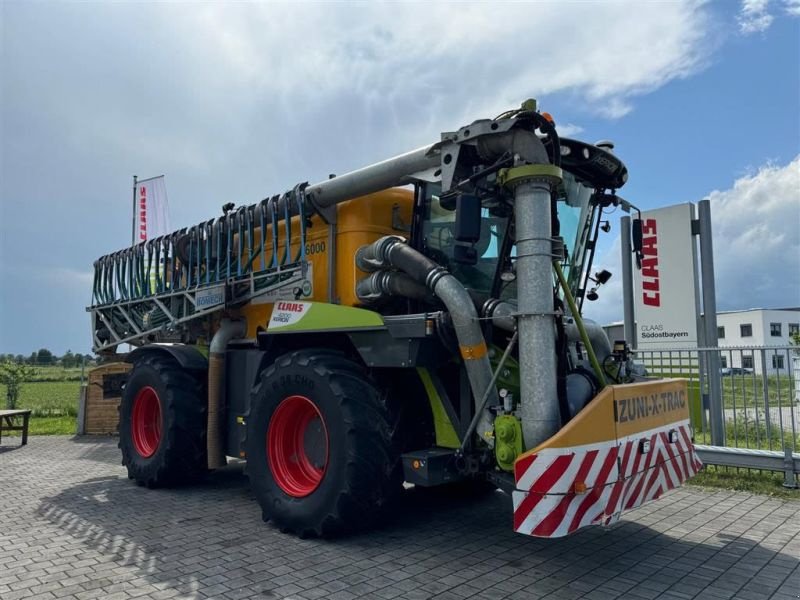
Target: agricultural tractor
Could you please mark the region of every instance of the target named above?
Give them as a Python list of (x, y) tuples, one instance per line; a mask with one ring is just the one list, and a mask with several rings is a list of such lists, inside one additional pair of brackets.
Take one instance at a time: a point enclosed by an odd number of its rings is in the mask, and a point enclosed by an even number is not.
[[(132, 345), (120, 409), (119, 444), (130, 478), (149, 488), (193, 481), (232, 458), (246, 459), (246, 471), (265, 519), (299, 536), (334, 536), (379, 522), (408, 484), (466, 492), (498, 488), (512, 495), (514, 531), (540, 537), (561, 537), (589, 525), (614, 523), (621, 514), (681, 485), (701, 467), (692, 446), (685, 380), (648, 379), (639, 373), (624, 342), (611, 345), (600, 326), (581, 317), (581, 308), (611, 274), (590, 272), (598, 235), (609, 228), (603, 211), (633, 208), (616, 193), (627, 180), (627, 170), (608, 142), (595, 145), (559, 137), (553, 119), (529, 99), (520, 108), (443, 133), (436, 143), (316, 184), (302, 183), (250, 206), (225, 205), (220, 216), (99, 258), (95, 263), (91, 315), (94, 350), (112, 356), (120, 344)], [(641, 259), (641, 229), (634, 220), (634, 250)]]

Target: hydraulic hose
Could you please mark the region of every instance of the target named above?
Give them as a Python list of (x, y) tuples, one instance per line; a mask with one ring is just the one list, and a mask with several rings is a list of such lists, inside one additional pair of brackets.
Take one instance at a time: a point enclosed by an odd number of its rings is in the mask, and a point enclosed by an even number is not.
[(443, 267), (407, 245), (402, 237), (387, 236), (360, 248), (356, 254), (356, 264), (361, 270), (372, 272), (395, 268), (408, 275), (414, 281), (422, 284), (443, 302), (451, 317), (474, 399), (476, 413), (481, 413), (477, 429), (479, 435), (489, 446), (493, 444), (491, 416), (478, 405), (486, 394), (486, 405), (491, 406), (498, 402), (497, 392), (492, 381), (493, 375), (486, 345), (475, 308), (469, 294), (462, 284)]

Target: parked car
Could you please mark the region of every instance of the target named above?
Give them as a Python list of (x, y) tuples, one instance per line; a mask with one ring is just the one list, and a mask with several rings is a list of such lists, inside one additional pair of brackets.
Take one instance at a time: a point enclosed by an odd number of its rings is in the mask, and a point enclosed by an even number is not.
[(720, 375), (723, 376), (744, 375), (748, 375), (753, 373), (753, 369), (749, 368), (729, 367), (725, 367), (720, 369)]

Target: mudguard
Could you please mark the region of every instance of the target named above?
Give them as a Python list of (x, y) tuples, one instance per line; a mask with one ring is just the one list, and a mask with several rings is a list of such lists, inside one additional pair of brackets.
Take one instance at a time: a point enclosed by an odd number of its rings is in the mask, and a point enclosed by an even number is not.
[(514, 463), (516, 490), (512, 492), (514, 511), (513, 524), (515, 532), (546, 538), (565, 536), (589, 525), (607, 525), (617, 521), (622, 513), (658, 498), (666, 491), (679, 487), (698, 472), (702, 464), (695, 454), (691, 434), (686, 380), (667, 379), (652, 382), (607, 386), (574, 418), (556, 434), (537, 447), (519, 456)]

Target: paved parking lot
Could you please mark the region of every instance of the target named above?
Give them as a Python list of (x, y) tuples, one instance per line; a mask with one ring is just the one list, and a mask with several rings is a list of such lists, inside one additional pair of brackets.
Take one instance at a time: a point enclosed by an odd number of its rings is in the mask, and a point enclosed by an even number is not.
[(800, 598), (800, 501), (783, 501), (741, 493), (685, 488), (631, 514), (610, 529), (592, 528), (558, 541), (537, 540), (512, 533), (510, 500), (499, 492), (477, 501), (453, 501), (409, 490), (402, 512), (380, 530), (336, 541), (302, 540), (283, 534), (262, 521), (240, 464), (216, 473), (203, 485), (175, 490), (146, 490), (129, 481), (120, 465), (115, 440), (34, 437), (26, 447), (16, 448), (17, 439), (4, 437), (0, 452), (0, 599), (61, 598), (118, 600), (136, 598), (314, 599), (389, 598), (454, 600), (463, 598), (634, 599), (702, 599), (789, 600)]

